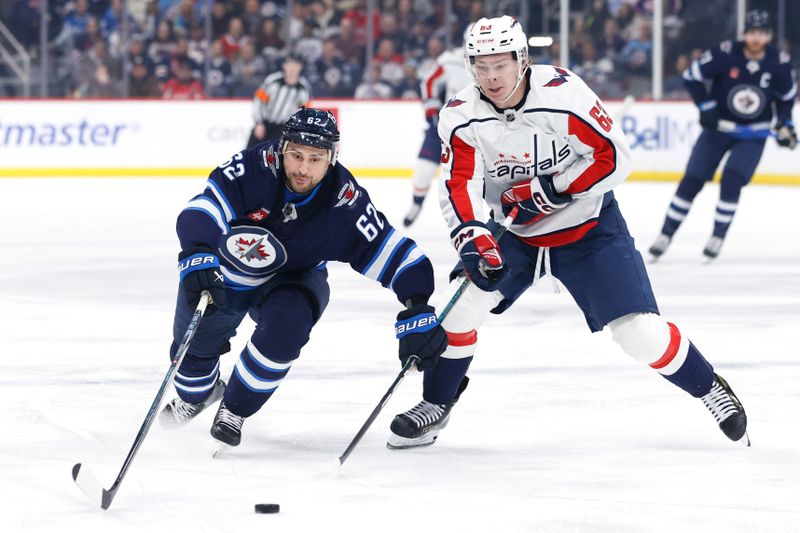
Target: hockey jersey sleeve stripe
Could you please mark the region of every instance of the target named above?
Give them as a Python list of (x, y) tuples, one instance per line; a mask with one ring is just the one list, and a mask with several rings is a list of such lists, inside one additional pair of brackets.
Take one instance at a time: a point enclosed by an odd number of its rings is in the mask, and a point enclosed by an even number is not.
[(452, 167), (450, 179), (446, 181), (449, 199), (456, 215), (461, 223), (476, 219), (467, 186), (475, 171), (475, 148), (467, 144), (456, 135), (452, 137)]
[(262, 381), (245, 367), (241, 357), (240, 358), (234, 367), (234, 372), (243, 385), (253, 392), (259, 393), (272, 392), (278, 388), (281, 380), (273, 381)]
[(409, 268), (417, 264), (421, 261), (425, 259), (425, 257), (415, 244), (407, 250), (402, 260), (400, 265), (397, 269), (388, 286), (393, 289), (395, 282), (400, 275)]
[(374, 280), (379, 281), (381, 276), (385, 271), (385, 269), (397, 249), (406, 239), (398, 234), (393, 228), (383, 242), (378, 251), (362, 273), (365, 276)]
[(442, 66), (438, 65), (431, 75), (427, 78), (423, 84), (423, 92), (422, 97), (423, 101), (425, 101), (434, 98), (434, 85), (444, 74), (444, 70)]
[(287, 371), (291, 367), (292, 363), (290, 362), (282, 363), (271, 360), (262, 354), (256, 347), (250, 339), (246, 346), (246, 350), (255, 362), (260, 366), (266, 370), (277, 373)]
[(794, 83), (791, 88), (788, 92), (782, 95), (779, 95), (779, 99), (783, 101), (788, 101), (794, 99), (797, 94), (798, 87), (796, 83)]
[(572, 182), (564, 192), (574, 194), (587, 191), (594, 185), (614, 172), (616, 168), (616, 151), (611, 141), (600, 134), (592, 127), (582, 119), (570, 113), (568, 121), (568, 133), (575, 136), (584, 144), (593, 148), (593, 155), (594, 162), (579, 176)]
[(409, 249), (414, 246), (414, 242), (404, 237), (394, 248), (378, 276), (378, 281), (384, 286), (388, 287), (395, 273)]
[(686, 79), (694, 81), (704, 81), (700, 67), (699, 61), (695, 59), (687, 70), (690, 77)]
[(220, 188), (219, 185), (212, 180), (207, 180), (207, 189), (210, 189), (212, 193), (220, 205), (225, 215), (226, 222), (230, 222), (234, 217), (234, 210), (223, 192)]
[(191, 200), (183, 210), (194, 210), (202, 212), (213, 218), (224, 234), (228, 233), (230, 229), (219, 206), (206, 197), (200, 196)]

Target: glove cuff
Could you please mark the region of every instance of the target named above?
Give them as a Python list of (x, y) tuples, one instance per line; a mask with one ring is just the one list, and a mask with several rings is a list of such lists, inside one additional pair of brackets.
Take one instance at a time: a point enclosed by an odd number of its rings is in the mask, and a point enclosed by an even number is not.
[(432, 306), (428, 305), (419, 305), (400, 312), (397, 317), (397, 321), (395, 324), (395, 330), (396, 338), (400, 339), (412, 333), (423, 333), (432, 330), (438, 326), (438, 322)]
[(183, 257), (179, 257), (179, 269), (180, 281), (183, 281), (188, 274), (195, 271), (215, 268), (219, 268), (220, 264), (217, 256), (211, 253), (205, 252), (199, 252)]
[(493, 239), (491, 232), (484, 223), (474, 220), (462, 223), (451, 232), (451, 241), (456, 251), (460, 254), (462, 249), (465, 245), (481, 236), (487, 236)]

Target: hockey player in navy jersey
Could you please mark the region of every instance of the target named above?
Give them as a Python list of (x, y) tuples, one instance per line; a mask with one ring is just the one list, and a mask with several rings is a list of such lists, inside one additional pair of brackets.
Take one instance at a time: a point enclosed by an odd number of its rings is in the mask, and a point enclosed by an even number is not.
[[(443, 180), (439, 199), (453, 244), (461, 260), (453, 273), (447, 297), (452, 299), (464, 273), (472, 281), (443, 321), (449, 344), (436, 366), (424, 375), (422, 402), (393, 418), (389, 448), (406, 448), (432, 444), (449, 419), (455, 401), (467, 386), (466, 372), (475, 353), (479, 327), (489, 313), (502, 314), (540, 277), (549, 274), (561, 281), (583, 312), (590, 331), (596, 332), (608, 327), (616, 343), (632, 358), (647, 365), (685, 392), (702, 400), (728, 438), (737, 441), (745, 437), (747, 420), (743, 407), (725, 381), (675, 324), (661, 318), (644, 265), (615, 199), (613, 188), (627, 178), (631, 167), (630, 150), (623, 132), (605, 111), (600, 100), (579, 77), (564, 68), (528, 64), (528, 41), (518, 21), (508, 16), (477, 21), (466, 42), (467, 67), (476, 84), (459, 91), (440, 113), (439, 134), (442, 141)], [(545, 329), (520, 331), (522, 349), (535, 353), (535, 336), (548, 335)], [(519, 210), (511, 227), (499, 240), (492, 235), (516, 206)], [(483, 202), (490, 208), (487, 219)]]
[[(183, 426), (214, 402), (222, 399), (211, 429), (212, 437), (232, 447), (240, 444), (243, 421), (258, 411), (281, 384), (330, 300), (325, 261), (348, 262), (354, 270), (392, 290), (406, 308), (397, 315), (400, 360), (404, 363), (412, 354), (420, 357), (419, 369), (431, 369), (446, 346), (446, 334), (436, 322), (435, 309), (426, 303), (434, 288), (432, 265), (413, 241), (397, 233), (344, 166), (337, 161), (338, 129), (332, 113), (316, 109), (300, 109), (285, 123), (280, 140), (264, 142), (234, 155), (210, 174), (204, 191), (192, 199), (178, 216), (180, 282), (174, 324), (173, 356), (203, 291), (209, 291), (214, 303), (202, 321), (174, 380), (178, 396), (161, 411), (160, 420), (165, 427)], [(226, 384), (220, 379), (219, 358), (231, 349), (229, 341), (248, 312), (257, 325)]]
[(798, 141), (792, 119), (792, 110), (797, 94), (796, 77), (789, 54), (769, 45), (772, 36), (767, 12), (755, 10), (746, 13), (744, 39), (738, 42), (724, 41), (718, 47), (708, 50), (683, 73), (685, 86), (699, 109), (702, 131), (693, 149), (683, 177), (672, 199), (660, 234), (649, 250), (655, 259), (664, 254), (678, 228), (688, 213), (694, 199), (706, 182), (711, 180), (718, 165), (726, 153), (730, 155), (722, 171), (719, 200), (716, 207), (713, 231), (702, 253), (710, 259), (717, 258), (736, 211), (742, 188), (750, 182), (762, 154), (766, 140), (773, 132), (779, 146), (794, 149)]

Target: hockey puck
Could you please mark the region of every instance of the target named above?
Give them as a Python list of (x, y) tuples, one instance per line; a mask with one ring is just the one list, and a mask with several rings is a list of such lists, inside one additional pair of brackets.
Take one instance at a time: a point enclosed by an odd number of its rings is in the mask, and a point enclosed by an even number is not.
[(280, 505), (271, 503), (263, 503), (261, 504), (255, 504), (255, 512), (259, 514), (270, 514), (279, 513), (280, 509)]

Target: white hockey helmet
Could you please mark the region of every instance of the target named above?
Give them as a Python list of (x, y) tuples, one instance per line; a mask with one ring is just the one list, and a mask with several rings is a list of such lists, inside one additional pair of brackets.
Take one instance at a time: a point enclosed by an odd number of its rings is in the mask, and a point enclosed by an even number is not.
[(482, 18), (470, 27), (465, 35), (465, 62), (466, 68), (479, 90), (481, 90), (475, 70), (475, 57), (480, 56), (491, 55), (511, 52), (517, 61), (518, 69), (516, 89), (527, 69), (529, 57), (528, 52), (528, 41), (520, 23), (516, 18), (506, 15), (495, 18)]

